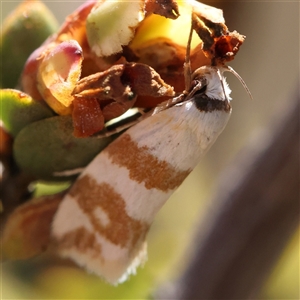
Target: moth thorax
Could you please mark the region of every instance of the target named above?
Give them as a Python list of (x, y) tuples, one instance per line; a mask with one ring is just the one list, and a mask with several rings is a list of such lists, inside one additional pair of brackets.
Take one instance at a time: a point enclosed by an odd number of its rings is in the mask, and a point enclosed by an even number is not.
[(222, 76), (224, 75), (219, 76), (218, 72), (213, 72), (209, 74), (206, 74), (207, 85), (205, 93), (210, 99), (214, 99), (223, 101), (227, 101), (231, 100), (230, 93), (231, 95), (231, 89), (230, 89), (228, 84), (226, 81), (225, 77)]

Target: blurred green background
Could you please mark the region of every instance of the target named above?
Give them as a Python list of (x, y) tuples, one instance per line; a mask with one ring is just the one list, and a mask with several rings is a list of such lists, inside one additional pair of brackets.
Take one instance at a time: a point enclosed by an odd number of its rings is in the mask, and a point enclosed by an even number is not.
[[(284, 1), (252, 2), (247, 1), (225, 2), (206, 1), (206, 3), (223, 9), (226, 23), (230, 30), (236, 30), (247, 37), (236, 58), (230, 65), (241, 75), (251, 91), (254, 101), (250, 100), (240, 83), (231, 75), (227, 76), (232, 90), (233, 112), (230, 122), (208, 154), (158, 214), (148, 236), (148, 247), (149, 259), (145, 266), (139, 269), (137, 275), (132, 277), (128, 282), (117, 287), (112, 287), (104, 283), (98, 278), (88, 274), (67, 262), (43, 256), (26, 261), (3, 263), (1, 277), (2, 299), (146, 299), (162, 284), (179, 276), (187, 261), (187, 251), (193, 236), (193, 229), (209, 211), (212, 196), (216, 188), (220, 174), (229, 164), (234, 164), (235, 156), (251, 141), (255, 140), (260, 133), (265, 131), (289, 104), (287, 100), (294, 96), (299, 85), (299, 2)], [(261, 299), (299, 299), (299, 232), (297, 232), (284, 252), (261, 294)], [(84, 1), (44, 1), (61, 23), (66, 15), (70, 13)], [(1, 21), (20, 1), (1, 1)]]

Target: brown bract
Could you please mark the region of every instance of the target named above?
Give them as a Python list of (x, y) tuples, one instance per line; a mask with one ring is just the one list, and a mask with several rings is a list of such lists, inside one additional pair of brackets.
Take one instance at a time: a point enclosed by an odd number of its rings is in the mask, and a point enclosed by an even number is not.
[(87, 98), (76, 98), (76, 96), (73, 102), (73, 110), (72, 114), (73, 124), (74, 129), (73, 133), (75, 137), (85, 137), (90, 136), (104, 128), (104, 117), (99, 104), (98, 100), (95, 98), (85, 99)]
[(134, 105), (138, 95), (143, 96), (159, 97), (164, 96), (173, 96), (174, 92), (172, 87), (166, 84), (155, 70), (147, 65), (138, 63), (124, 63), (126, 64), (116, 65), (103, 72), (96, 73), (81, 79), (77, 84), (72, 94), (75, 99), (73, 102), (73, 115), (74, 135), (80, 137), (89, 136), (103, 129), (104, 125), (104, 121), (108, 121), (121, 115)]
[(244, 42), (245, 36), (242, 35), (235, 31), (231, 32), (230, 32), (226, 35), (221, 36), (221, 37), (216, 40), (215, 51), (215, 57), (218, 64), (218, 60), (221, 63), (230, 61), (234, 59), (234, 57), (239, 50), (239, 48), (242, 44)]
[(235, 55), (238, 51), (240, 46), (242, 45), (245, 39), (245, 36), (241, 35), (235, 31), (230, 32), (227, 27), (224, 23), (213, 22), (200, 14), (193, 12), (192, 15), (192, 20), (193, 28), (197, 33), (203, 43), (202, 50), (207, 57), (211, 59), (211, 65), (220, 65), (224, 64), (229, 61), (233, 60)]

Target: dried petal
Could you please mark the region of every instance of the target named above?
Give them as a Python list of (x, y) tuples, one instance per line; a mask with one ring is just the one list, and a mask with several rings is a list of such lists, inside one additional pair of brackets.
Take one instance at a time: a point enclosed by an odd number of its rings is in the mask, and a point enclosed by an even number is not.
[(200, 18), (202, 18), (208, 20), (213, 23), (219, 24), (221, 23), (225, 24), (225, 20), (223, 16), (223, 11), (220, 9), (216, 8), (212, 6), (207, 5), (194, 0), (187, 0), (187, 3), (192, 6), (193, 12)]
[[(73, 92), (74, 96), (77, 100), (73, 102), (74, 106), (73, 117), (75, 130), (74, 134), (81, 137), (90, 135), (99, 131), (104, 127), (103, 118), (100, 118), (100, 106), (102, 110), (105, 122), (119, 116), (125, 112), (134, 105), (137, 96), (142, 96), (161, 97), (166, 96), (170, 97), (174, 95), (173, 87), (165, 83), (157, 72), (152, 68), (147, 65), (138, 63), (128, 63), (121, 65), (116, 65), (105, 71), (91, 75), (80, 80)], [(88, 101), (78, 101), (83, 98)], [(103, 126), (100, 128), (100, 123)], [(83, 105), (87, 106), (85, 109)]]
[(130, 92), (128, 89), (128, 84), (122, 83), (122, 76), (125, 66), (126, 65), (116, 65), (103, 72), (96, 73), (86, 77), (82, 79), (77, 83), (73, 93), (74, 97), (96, 98), (100, 101), (105, 100), (113, 100), (119, 102), (126, 102), (132, 99)]
[(152, 13), (156, 14), (172, 19), (177, 19), (179, 16), (179, 12), (178, 5), (176, 1), (177, 0), (159, 0), (155, 1), (151, 0), (146, 0), (145, 3), (145, 10), (147, 14)]
[(111, 55), (122, 51), (122, 46), (129, 44), (133, 37), (135, 32), (135, 29), (144, 18), (144, 0), (138, 0), (136, 1), (118, 1), (116, 6), (116, 2), (108, 1), (99, 1), (88, 16), (86, 24), (87, 36), (88, 42), (92, 50), (99, 57)]
[(127, 82), (130, 86), (134, 94), (141, 96), (150, 96), (154, 97), (169, 96), (174, 96), (174, 92), (173, 87), (167, 84), (163, 81), (158, 73), (152, 68), (145, 64), (135, 63), (131, 63), (133, 64), (128, 64), (124, 65), (124, 71), (122, 77), (123, 82)]
[(232, 32), (229, 32), (228, 35), (221, 36), (216, 42), (215, 49), (215, 55), (218, 60), (221, 63), (230, 61), (234, 59), (234, 57), (239, 50), (239, 48), (243, 43), (246, 37), (240, 34), (235, 31)]
[(96, 97), (99, 101), (108, 99), (123, 103), (134, 100), (135, 95), (149, 95), (157, 97), (162, 96), (173, 96), (174, 94), (173, 88), (165, 83), (154, 69), (145, 64), (135, 63), (128, 63), (121, 65), (115, 65), (106, 71), (89, 76), (82, 79), (78, 82), (76, 87), (73, 92), (73, 95), (77, 97), (94, 98)]
[(96, 98), (75, 98), (73, 104), (74, 106), (72, 115), (73, 121), (74, 131), (73, 133), (75, 137), (87, 137), (103, 129), (104, 125), (104, 118), (101, 110), (100, 105)]
[(0, 91), (0, 103), (1, 107), (0, 114), (0, 118), (4, 124), (4, 126), (9, 133), (15, 137), (19, 132), (23, 128), (29, 124), (33, 122), (53, 116), (53, 112), (47, 107), (41, 103), (32, 99), (30, 96), (24, 93), (17, 90), (9, 89), (5, 89)]
[(48, 49), (47, 53), (43, 58), (39, 66), (38, 74), (37, 78), (38, 82), (38, 89), (44, 99), (53, 110), (59, 114), (71, 114), (70, 106), (73, 100), (72, 92), (80, 76), (83, 57), (80, 45), (74, 40), (66, 41), (56, 46), (51, 50)]
[(221, 13), (217, 14), (217, 9), (215, 14), (213, 9), (211, 9), (206, 11), (205, 10), (201, 11), (194, 10), (192, 16), (193, 28), (197, 33), (203, 42), (202, 50), (207, 57), (210, 58), (212, 65), (221, 65), (233, 59), (239, 48), (244, 42), (245, 36), (239, 34), (235, 31), (233, 32), (229, 32), (227, 27), (224, 23), (224, 20)]
[(131, 103), (130, 102), (120, 103), (116, 102), (112, 102), (103, 107), (103, 114), (105, 118), (106, 121), (108, 121), (115, 118), (116, 116), (120, 116), (126, 112), (126, 111), (132, 107)]
[(5, 225), (1, 241), (2, 259), (6, 260), (7, 259), (13, 260), (30, 258), (43, 252), (47, 249), (50, 241), (50, 233), (53, 217), (65, 193), (60, 193), (55, 195), (41, 197), (30, 201), (17, 208), (9, 217)]

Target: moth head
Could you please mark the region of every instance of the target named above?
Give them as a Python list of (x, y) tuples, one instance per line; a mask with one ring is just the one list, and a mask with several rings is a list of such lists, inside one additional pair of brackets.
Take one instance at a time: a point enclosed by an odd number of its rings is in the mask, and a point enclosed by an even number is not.
[(196, 94), (202, 94), (212, 100), (218, 100), (225, 101), (229, 102), (231, 99), (230, 95), (231, 91), (228, 84), (227, 85), (226, 79), (223, 75), (223, 69), (219, 67), (211, 66), (202, 66), (195, 71), (192, 75), (191, 79), (191, 83), (189, 97), (193, 97)]
[(203, 66), (199, 68), (192, 74), (191, 79), (191, 83), (189, 96), (191, 97), (196, 94), (202, 93), (211, 99), (219, 100), (228, 102), (232, 99), (230, 96), (231, 90), (224, 76), (224, 72), (229, 72), (233, 74), (241, 83), (249, 96), (252, 100), (252, 96), (246, 84), (239, 74), (232, 68), (228, 66), (222, 65), (224, 66)]

